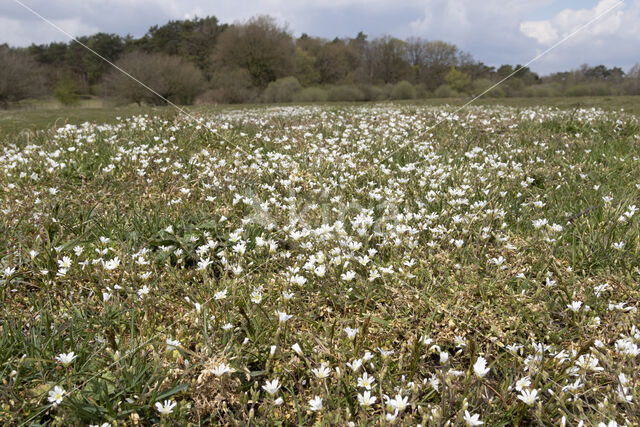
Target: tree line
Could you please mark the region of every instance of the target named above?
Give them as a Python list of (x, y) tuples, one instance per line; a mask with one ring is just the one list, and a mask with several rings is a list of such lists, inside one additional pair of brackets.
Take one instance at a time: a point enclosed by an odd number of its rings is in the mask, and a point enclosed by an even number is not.
[(166, 102), (114, 68), (102, 58), (115, 64), (170, 101), (181, 104), (200, 102), (239, 103), (249, 102), (334, 101), (398, 99), (469, 96), (478, 94), (515, 72), (511, 78), (490, 92), (487, 96), (566, 96), (640, 94), (640, 64), (626, 73), (618, 67), (584, 65), (576, 70), (541, 76), (520, 65), (488, 66), (450, 43), (413, 37), (403, 40), (388, 35), (371, 39), (361, 32), (352, 38), (324, 39), (303, 34), (297, 38), (269, 16), (257, 16), (243, 23), (228, 25), (213, 17), (171, 21), (162, 26), (153, 26), (140, 38), (102, 33), (77, 38), (80, 42), (99, 54), (102, 59), (75, 41), (67, 43), (57, 42), (18, 48), (0, 45), (0, 103), (5, 105), (22, 99), (54, 96), (63, 104), (73, 104), (83, 97), (103, 96), (123, 103), (160, 104)]

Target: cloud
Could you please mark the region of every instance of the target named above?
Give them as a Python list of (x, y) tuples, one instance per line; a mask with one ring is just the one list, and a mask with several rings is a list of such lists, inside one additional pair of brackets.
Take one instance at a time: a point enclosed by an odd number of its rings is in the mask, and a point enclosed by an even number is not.
[[(637, 54), (637, 47), (640, 43), (640, 0), (630, 0), (623, 2), (616, 0), (600, 0), (593, 8), (565, 9), (544, 20), (524, 21), (519, 26), (520, 33), (529, 38), (540, 52), (562, 41), (539, 61), (538, 68), (542, 70), (557, 70), (577, 68), (578, 64), (587, 63), (592, 65), (603, 64), (610, 66), (617, 65), (627, 69), (640, 60)], [(596, 18), (600, 19), (590, 24)]]
[[(535, 39), (541, 45), (551, 45), (559, 39), (570, 36), (574, 31), (580, 30), (576, 35), (583, 39), (598, 36), (616, 34), (620, 29), (623, 22), (624, 12), (621, 7), (625, 3), (619, 0), (600, 0), (596, 6), (591, 9), (566, 9), (561, 11), (553, 17), (547, 20), (527, 21), (521, 23), (520, 30), (525, 36)], [(599, 19), (585, 28), (579, 28), (588, 24), (595, 19)], [(637, 19), (634, 24), (637, 25)]]
[(528, 37), (536, 39), (541, 44), (550, 44), (554, 42), (558, 39), (558, 33), (549, 21), (530, 21), (520, 23), (520, 31)]

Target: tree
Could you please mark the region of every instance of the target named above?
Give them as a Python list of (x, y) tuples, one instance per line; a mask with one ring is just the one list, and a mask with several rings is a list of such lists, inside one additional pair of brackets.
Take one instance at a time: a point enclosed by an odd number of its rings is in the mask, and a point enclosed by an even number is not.
[(471, 78), (470, 75), (459, 70), (455, 67), (451, 67), (450, 71), (446, 74), (445, 78), (445, 82), (453, 89), (459, 92), (464, 92), (468, 89), (471, 82)]
[(355, 61), (355, 55), (343, 41), (337, 39), (329, 43), (326, 43), (319, 51), (316, 59), (315, 64), (320, 76), (320, 82), (326, 84), (331, 84), (345, 81), (350, 73), (353, 69), (352, 65)]
[(22, 99), (39, 97), (46, 95), (46, 90), (44, 72), (42, 68), (27, 52), (11, 49), (6, 45), (0, 45), (0, 103), (5, 105), (10, 102), (18, 101)]
[(431, 41), (424, 44), (424, 62), (423, 66), (424, 72), (421, 72), (422, 83), (424, 83), (428, 90), (433, 90), (442, 85), (445, 81), (444, 77), (452, 66), (458, 65), (458, 60), (459, 50), (455, 45), (440, 41)]
[[(152, 54), (139, 51), (134, 51), (124, 56), (118, 61), (117, 65), (168, 100), (175, 103), (184, 104), (190, 104), (203, 87), (204, 81), (202, 74), (193, 64), (180, 57), (161, 54)], [(114, 69), (107, 75), (103, 84), (103, 95), (131, 102), (159, 105), (164, 104), (164, 100), (129, 77)]]
[(144, 37), (135, 43), (138, 48), (151, 53), (162, 53), (181, 56), (194, 63), (202, 70), (210, 69), (210, 55), (214, 48), (221, 33), (228, 27), (225, 23), (221, 25), (216, 17), (210, 16), (203, 18), (195, 18), (191, 20), (180, 20), (170, 21), (162, 26), (152, 26), (147, 32)]
[(279, 26), (273, 18), (266, 16), (253, 18), (243, 24), (230, 26), (221, 34), (213, 55), (213, 68), (236, 67), (247, 69), (255, 86), (262, 88), (266, 87), (269, 82), (293, 74), (295, 70), (295, 45), (291, 36), (284, 28)]
[(374, 77), (374, 81), (378, 81), (386, 83), (395, 83), (411, 75), (411, 69), (407, 57), (407, 47), (405, 42), (389, 36), (383, 36), (372, 41), (371, 46), (375, 68), (373, 73)]

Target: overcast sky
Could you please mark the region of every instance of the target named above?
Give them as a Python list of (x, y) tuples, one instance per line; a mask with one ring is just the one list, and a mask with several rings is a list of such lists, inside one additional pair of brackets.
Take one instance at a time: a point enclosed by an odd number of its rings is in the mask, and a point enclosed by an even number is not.
[(22, 2), (73, 35), (86, 35), (101, 31), (141, 37), (151, 25), (165, 23), (169, 20), (211, 15), (226, 23), (242, 21), (259, 14), (267, 14), (275, 17), (295, 35), (306, 34), (328, 38), (355, 36), (360, 30), (372, 37), (388, 34), (401, 38), (415, 36), (452, 42), (478, 59), (490, 65), (525, 63), (546, 50), (580, 27), (616, 4), (621, 4), (594, 24), (584, 29), (531, 65), (533, 70), (543, 74), (577, 68), (583, 63), (621, 66), (626, 70), (640, 61), (640, 0), (328, 0), (316, 1), (294, 0), (3, 0), (0, 4), (0, 43), (18, 46), (55, 41), (68, 41), (68, 37), (30, 13), (15, 1)]

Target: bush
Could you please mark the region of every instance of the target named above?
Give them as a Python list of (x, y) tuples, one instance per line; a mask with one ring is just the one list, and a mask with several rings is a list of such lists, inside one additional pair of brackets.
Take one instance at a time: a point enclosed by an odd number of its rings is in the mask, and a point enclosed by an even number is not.
[(569, 96), (604, 96), (612, 94), (612, 90), (610, 86), (605, 83), (582, 83), (573, 86), (567, 89), (566, 94)]
[(459, 93), (452, 89), (450, 86), (446, 85), (440, 85), (434, 92), (434, 96), (438, 98), (450, 98), (459, 96)]
[[(473, 97), (481, 94), (495, 84), (493, 82), (487, 79), (479, 79), (472, 82), (471, 87)], [(501, 98), (505, 96), (504, 90), (499, 86), (497, 86), (489, 91), (483, 96), (491, 98)]]
[(328, 99), (331, 101), (361, 101), (365, 98), (364, 94), (361, 90), (356, 87), (352, 86), (335, 86), (329, 91), (329, 95)]
[(413, 86), (410, 82), (404, 80), (395, 84), (391, 92), (391, 98), (396, 100), (405, 99), (411, 99), (415, 98), (415, 90)]
[(252, 78), (248, 70), (241, 68), (223, 68), (214, 73), (211, 79), (212, 90), (207, 93), (209, 102), (232, 104), (249, 102), (254, 101), (257, 97), (258, 93), (257, 89), (253, 86)]
[(418, 99), (423, 99), (427, 98), (431, 95), (425, 85), (421, 84), (417, 84), (419, 85), (415, 85), (415, 98)]
[(292, 102), (295, 94), (301, 90), (302, 88), (296, 77), (291, 76), (279, 79), (270, 83), (262, 96), (266, 102)]
[(294, 94), (293, 100), (296, 102), (326, 102), (328, 99), (328, 93), (324, 89), (317, 87), (309, 87), (302, 90)]
[(78, 93), (78, 88), (77, 84), (75, 80), (71, 75), (66, 74), (59, 79), (55, 87), (53, 92), (54, 96), (58, 101), (64, 105), (73, 105), (77, 104), (79, 100)]
[(525, 89), (525, 96), (532, 97), (552, 97), (561, 95), (561, 89), (559, 84), (553, 83), (545, 84), (534, 85), (529, 87)]
[[(139, 51), (135, 51), (125, 55), (116, 64), (169, 101), (180, 104), (191, 104), (202, 88), (205, 83), (202, 74), (193, 64), (182, 58), (163, 54), (151, 54)], [(129, 77), (114, 69), (106, 76), (102, 86), (103, 95), (125, 101), (158, 105), (163, 105), (166, 101)]]
[(358, 87), (362, 92), (364, 96), (363, 101), (379, 101), (383, 100), (388, 99), (387, 95), (384, 92), (380, 87), (371, 85), (363, 85)]

